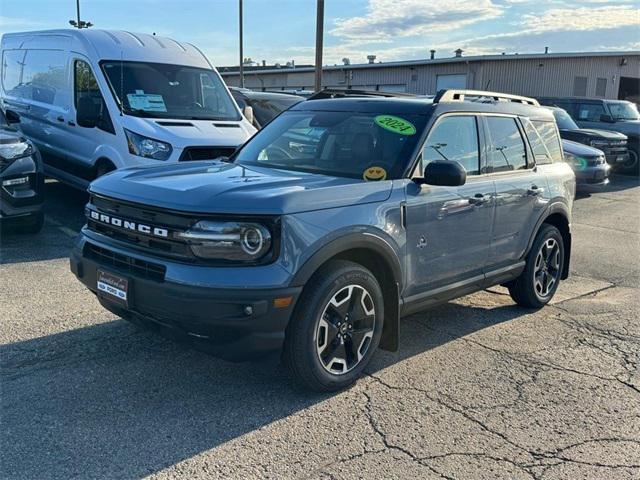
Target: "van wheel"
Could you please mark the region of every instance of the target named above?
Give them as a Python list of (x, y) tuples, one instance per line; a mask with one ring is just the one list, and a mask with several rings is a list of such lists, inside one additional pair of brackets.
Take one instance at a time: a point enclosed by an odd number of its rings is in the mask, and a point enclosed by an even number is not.
[(284, 362), (292, 373), (296, 381), (305, 387), (320, 392), (336, 391), (354, 383), (370, 361), (379, 343), (384, 319), (384, 304), (382, 291), (378, 282), (371, 272), (357, 263), (339, 260), (333, 260), (315, 274), (304, 289), (287, 329), (283, 355)]
[(512, 298), (518, 305), (529, 308), (540, 308), (547, 304), (553, 297), (558, 287), (564, 264), (564, 245), (561, 233), (556, 227), (548, 224), (543, 224), (538, 233), (531, 249), (527, 256), (525, 269), (518, 278), (509, 284), (509, 292)]

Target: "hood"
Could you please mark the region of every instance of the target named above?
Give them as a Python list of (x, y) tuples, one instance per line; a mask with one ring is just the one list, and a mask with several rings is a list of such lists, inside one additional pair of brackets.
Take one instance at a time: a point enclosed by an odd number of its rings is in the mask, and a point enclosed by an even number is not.
[(640, 120), (619, 120), (613, 123), (599, 123), (599, 130), (605, 130), (618, 132), (626, 135), (636, 137), (640, 136)]
[(595, 157), (605, 155), (601, 150), (579, 143), (568, 140), (562, 139), (562, 145), (564, 153), (566, 153), (578, 156), (589, 157)]
[(156, 167), (121, 169), (97, 179), (90, 185), (90, 192), (114, 198), (159, 208), (195, 213), (264, 214), (286, 214), (383, 201), (389, 197), (392, 187), (392, 181), (368, 182), (362, 180), (280, 170), (258, 167), (250, 167), (215, 161), (189, 162)]
[(592, 139), (600, 138), (613, 141), (622, 140), (626, 140), (626, 136), (623, 134), (618, 132), (598, 129), (572, 129), (568, 130), (563, 130), (561, 131), (581, 136), (588, 137)]
[(231, 121), (168, 119), (146, 118), (124, 115), (122, 122), (123, 126), (134, 133), (169, 143), (175, 148), (184, 148), (190, 146), (229, 146), (234, 147), (244, 144), (257, 130), (245, 120)]

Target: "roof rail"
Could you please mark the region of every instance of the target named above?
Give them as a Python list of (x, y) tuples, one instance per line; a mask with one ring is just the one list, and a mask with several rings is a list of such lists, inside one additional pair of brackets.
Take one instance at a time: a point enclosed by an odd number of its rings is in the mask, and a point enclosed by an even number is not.
[(391, 97), (412, 98), (417, 96), (415, 95), (404, 93), (388, 92), (372, 90), (341, 89), (331, 88), (325, 88), (307, 98), (309, 99), (307, 100), (334, 98), (353, 97)]
[(461, 101), (459, 102), (465, 101), (465, 97), (488, 98), (492, 99), (494, 101), (507, 101), (529, 105), (538, 106), (540, 105), (536, 99), (517, 95), (507, 94), (494, 92), (473, 90), (444, 89), (439, 91), (432, 102), (439, 103)]

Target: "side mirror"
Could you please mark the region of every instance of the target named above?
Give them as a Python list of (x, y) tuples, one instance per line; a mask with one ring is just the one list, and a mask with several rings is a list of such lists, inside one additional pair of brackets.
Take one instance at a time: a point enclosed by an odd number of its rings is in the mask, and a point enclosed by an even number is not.
[(76, 121), (79, 126), (87, 128), (93, 128), (97, 126), (100, 120), (101, 115), (99, 106), (90, 98), (86, 97), (78, 98)]
[(615, 123), (615, 121), (611, 115), (606, 114), (602, 114), (600, 117), (600, 121), (602, 122), (609, 123)]
[(421, 183), (440, 186), (460, 186), (465, 184), (466, 180), (466, 171), (457, 161), (451, 161), (438, 160), (428, 163), (424, 172), (424, 178)]
[(255, 120), (254, 115), (253, 109), (252, 107), (247, 105), (243, 109), (243, 114), (248, 121), (253, 125)]
[(20, 116), (15, 112), (11, 110), (6, 110), (5, 115), (6, 119), (9, 124), (13, 124), (20, 123)]

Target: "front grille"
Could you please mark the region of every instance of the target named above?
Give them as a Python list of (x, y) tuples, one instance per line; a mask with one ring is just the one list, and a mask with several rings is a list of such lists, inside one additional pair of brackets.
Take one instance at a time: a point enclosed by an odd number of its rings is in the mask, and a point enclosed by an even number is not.
[[(87, 224), (89, 229), (96, 232), (114, 239), (134, 245), (142, 249), (169, 256), (187, 259), (192, 259), (193, 255), (188, 245), (176, 234), (188, 230), (194, 222), (193, 218), (174, 214), (164, 211), (150, 209), (127, 203), (122, 203), (103, 197), (93, 195), (87, 209)], [(93, 219), (90, 212), (95, 212), (119, 219), (122, 224), (116, 225)], [(167, 232), (166, 237), (161, 237), (152, 233), (145, 233), (135, 227), (141, 224), (154, 228), (161, 228)], [(125, 225), (125, 220), (132, 223)], [(127, 228), (128, 225), (134, 228)]]
[(210, 147), (204, 147), (186, 147), (180, 157), (179, 161), (212, 160), (221, 157), (228, 157), (234, 153), (237, 147), (228, 147), (224, 146)]
[(162, 265), (137, 259), (129, 256), (120, 254), (94, 244), (87, 242), (84, 249), (84, 256), (93, 260), (102, 265), (111, 267), (135, 276), (158, 282), (163, 282), (166, 274), (166, 267)]

